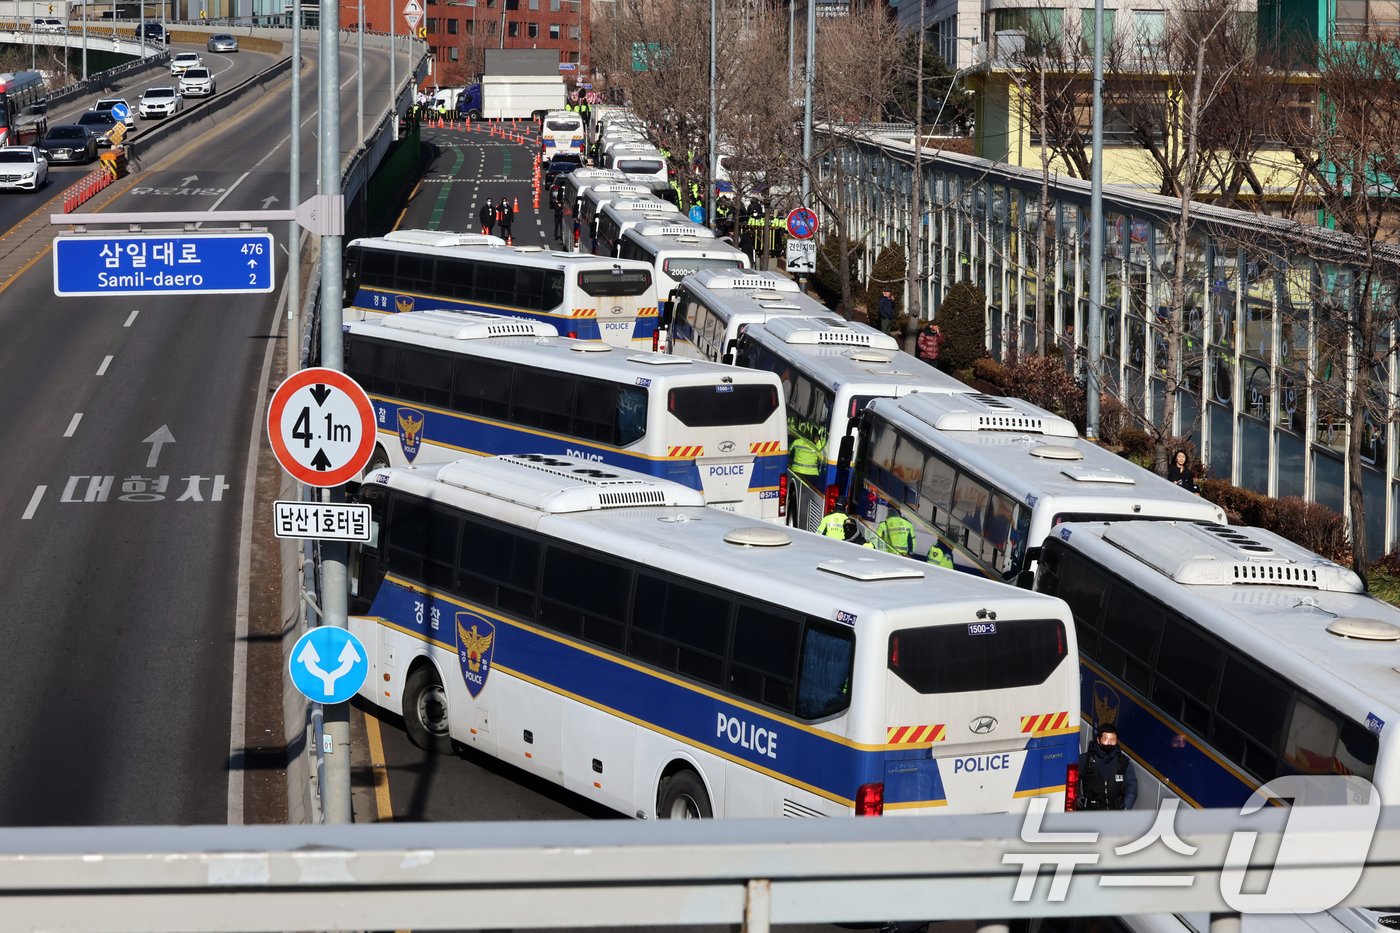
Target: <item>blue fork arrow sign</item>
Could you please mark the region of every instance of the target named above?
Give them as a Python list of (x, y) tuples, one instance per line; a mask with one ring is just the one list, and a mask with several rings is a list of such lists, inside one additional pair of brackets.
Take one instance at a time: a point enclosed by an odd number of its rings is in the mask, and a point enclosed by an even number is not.
[(159, 295), (270, 293), (274, 287), (274, 240), (270, 233), (174, 233), (164, 234), (84, 234), (56, 237), (53, 242), (54, 294), (61, 296)]

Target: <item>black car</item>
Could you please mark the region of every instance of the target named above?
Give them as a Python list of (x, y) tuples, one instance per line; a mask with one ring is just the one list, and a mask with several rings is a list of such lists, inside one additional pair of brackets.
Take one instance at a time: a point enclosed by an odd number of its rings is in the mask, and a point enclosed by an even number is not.
[(137, 32), (137, 36), (146, 40), (160, 42), (168, 44), (169, 40), (169, 35), (160, 22), (147, 22), (138, 26)]
[(51, 164), (64, 163), (90, 163), (98, 158), (98, 141), (88, 126), (77, 124), (53, 125), (37, 145)]
[(117, 125), (122, 125), (122, 121), (117, 120), (110, 111), (87, 111), (80, 116), (77, 122), (89, 130), (96, 136), (99, 146), (108, 146), (112, 144), (110, 135)]
[(581, 160), (577, 158), (556, 158), (547, 163), (544, 174), (545, 187), (549, 188), (555, 180), (571, 173), (581, 167)]

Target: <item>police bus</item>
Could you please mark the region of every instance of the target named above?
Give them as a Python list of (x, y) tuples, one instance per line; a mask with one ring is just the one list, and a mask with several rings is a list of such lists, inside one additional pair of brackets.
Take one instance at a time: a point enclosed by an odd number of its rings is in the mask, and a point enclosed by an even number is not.
[[(1156, 809), (1162, 800), (1176, 798), (1193, 807), (1239, 809), (1262, 785), (1280, 778), (1290, 778), (1305, 803), (1319, 793), (1327, 801), (1378, 806), (1400, 800), (1400, 690), (1400, 610), (1369, 595), (1357, 575), (1267, 530), (1212, 523), (1124, 521), (1061, 524), (1045, 541), (1035, 577), (1035, 590), (1065, 599), (1072, 610), (1082, 655), (1081, 704), (1085, 726), (1115, 720), (1122, 746), (1139, 768), (1138, 809)], [(1377, 911), (1347, 909), (1288, 919), (1297, 930), (1384, 929)], [(1204, 930), (1206, 917), (1183, 916), (1186, 926)], [(1363, 779), (1370, 784), (1338, 781), (1342, 775)], [(1337, 801), (1338, 784), (1352, 798)], [(1400, 907), (1380, 911), (1400, 916)]]
[(547, 163), (555, 154), (571, 152), (583, 157), (584, 153), (585, 128), (581, 114), (569, 111), (548, 111), (541, 122), (540, 155), (540, 163)]
[(1221, 508), (1081, 437), (1072, 423), (1024, 400), (968, 392), (960, 394), (922, 394), (872, 401), (857, 424), (860, 438), (853, 460), (855, 499), (852, 506), (868, 530), (895, 513), (913, 525), (913, 553), (921, 558), (936, 544), (958, 569), (1029, 587), (1039, 545), (1060, 523), (1118, 517), (1161, 518), (1224, 522)]
[(652, 347), (657, 317), (657, 303), (652, 271), (642, 264), (527, 247), (506, 247), (496, 238), (434, 231), (408, 230), (350, 242), (344, 260), (346, 320), (355, 320), (423, 309), (470, 310), (546, 322), (567, 336), (622, 346)]
[(621, 173), (610, 169), (588, 168), (580, 168), (563, 177), (559, 183), (566, 214), (570, 219), (572, 226), (572, 241), (574, 249), (578, 249), (581, 236), (581, 225), (579, 217), (582, 206), (582, 195), (590, 186), (607, 183), (626, 184), (626, 178)]
[(763, 323), (774, 317), (836, 315), (818, 301), (802, 293), (796, 281), (772, 272), (725, 270), (702, 270), (685, 277), (663, 302), (659, 330), (672, 353), (693, 358), (733, 364), (738, 338), (750, 325)]
[(355, 497), (372, 508), (374, 537), (351, 554), (351, 629), (366, 646), (369, 672), (359, 695), (403, 720), (409, 738), (422, 748), (446, 751), (455, 743), (492, 756), (629, 816), (641, 818), (868, 816), (1021, 811), (1036, 797), (1060, 808), (1078, 748), (1077, 651), (1063, 602), (706, 507), (697, 490), (576, 459), (527, 454), (370, 473)]
[(647, 196), (642, 198), (626, 198), (613, 201), (604, 206), (597, 215), (596, 232), (593, 238), (593, 252), (597, 255), (615, 257), (623, 233), (640, 222), (673, 220), (679, 218), (679, 208), (670, 202), (656, 197)]
[(371, 464), (399, 466), (526, 450), (572, 455), (672, 480), (703, 491), (709, 503), (767, 520), (781, 520), (786, 480), (786, 432), (777, 377), (652, 353), (631, 352), (554, 336), (546, 324), (469, 312), (409, 312), (345, 326), (345, 371), (369, 392), (376, 416), (378, 437)]
[(714, 230), (682, 219), (641, 223), (623, 234), (617, 252), (618, 256), (648, 264), (654, 270), (658, 295), (665, 296), (687, 276), (705, 269), (737, 270), (751, 268), (749, 257), (726, 241), (719, 239)]
[(894, 338), (871, 327), (834, 317), (820, 318), (784, 316), (749, 326), (740, 338), (734, 360), (739, 366), (777, 373), (783, 385), (791, 456), (788, 519), (798, 527), (815, 530), (824, 516), (851, 493), (850, 462), (858, 436), (853, 429), (856, 417), (873, 399), (919, 392), (966, 394), (973, 389), (899, 350)]

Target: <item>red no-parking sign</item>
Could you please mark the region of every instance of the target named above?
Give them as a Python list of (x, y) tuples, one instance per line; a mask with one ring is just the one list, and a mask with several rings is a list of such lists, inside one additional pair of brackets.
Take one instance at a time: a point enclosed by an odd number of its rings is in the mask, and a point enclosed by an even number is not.
[(300, 481), (316, 488), (342, 485), (363, 470), (371, 456), (376, 434), (375, 418), (369, 397), (357, 383), (342, 372), (324, 368), (311, 368), (292, 374), (275, 390), (269, 405), (267, 421), (268, 436), (275, 456), (286, 471)]
[(805, 240), (814, 237), (817, 231), (818, 221), (815, 212), (806, 207), (799, 207), (794, 209), (788, 214), (786, 223), (789, 236), (795, 239)]

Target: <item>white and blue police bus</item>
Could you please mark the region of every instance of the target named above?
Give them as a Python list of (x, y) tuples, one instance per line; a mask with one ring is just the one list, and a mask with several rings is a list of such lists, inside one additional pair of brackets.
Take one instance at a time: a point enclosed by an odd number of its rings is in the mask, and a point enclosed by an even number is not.
[(739, 339), (734, 360), (738, 366), (775, 372), (783, 384), (790, 450), (799, 437), (818, 451), (818, 462), (815, 474), (790, 469), (788, 518), (795, 526), (815, 531), (822, 518), (852, 493), (850, 463), (858, 437), (854, 421), (872, 400), (918, 392), (964, 394), (974, 391), (960, 381), (899, 350), (895, 338), (866, 325), (831, 317), (780, 316), (748, 327)]
[(593, 253), (603, 256), (616, 256), (622, 233), (641, 222), (674, 220), (679, 218), (679, 208), (670, 202), (650, 196), (639, 198), (626, 198), (613, 201), (604, 206), (599, 212), (596, 219), (596, 232), (593, 238)]
[(706, 507), (698, 490), (576, 459), (520, 455), (369, 473), (354, 497), (372, 508), (374, 538), (351, 553), (351, 628), (369, 652), (362, 698), (403, 719), (409, 737), (422, 748), (446, 751), (458, 742), (636, 818), (920, 815), (1019, 811), (1036, 797), (1060, 808), (1078, 749), (1077, 654), (1068, 612), (1062, 601)]
[(345, 371), (368, 392), (375, 411), (378, 437), (371, 464), (398, 466), (523, 451), (566, 454), (663, 478), (703, 491), (708, 503), (770, 521), (782, 520), (786, 479), (786, 432), (780, 387), (776, 376), (554, 336), (545, 324), (469, 312), (411, 312), (345, 326)]
[(818, 317), (826, 315), (839, 320), (826, 306), (802, 292), (794, 280), (772, 272), (723, 269), (700, 271), (687, 276), (664, 298), (658, 332), (671, 353), (688, 357), (732, 364), (739, 337), (750, 325), (763, 323), (774, 317), (793, 316)]
[(623, 234), (616, 254), (621, 258), (646, 263), (654, 272), (658, 295), (664, 297), (687, 276), (706, 269), (736, 270), (749, 269), (752, 265), (747, 254), (721, 239), (709, 228), (680, 219), (639, 223)]
[[(1035, 590), (1065, 599), (1073, 612), (1081, 653), (1081, 708), (1084, 726), (1116, 721), (1121, 746), (1138, 766), (1138, 809), (1155, 809), (1163, 799), (1176, 798), (1193, 807), (1238, 809), (1263, 785), (1279, 777), (1300, 776), (1307, 795), (1308, 777), (1351, 776), (1367, 780), (1384, 806), (1400, 799), (1400, 609), (1370, 596), (1356, 574), (1264, 529), (1210, 523), (1127, 520), (1062, 524), (1045, 540), (1035, 578)], [(1255, 930), (1381, 929), (1377, 911), (1346, 909), (1266, 923), (1255, 917)], [(1185, 928), (1205, 929), (1206, 917), (1182, 915)], [(1348, 790), (1369, 794), (1367, 786), (1350, 782)], [(1400, 907), (1378, 911), (1400, 916)]]
[(582, 159), (584, 152), (586, 131), (582, 116), (578, 113), (570, 111), (548, 111), (541, 120), (540, 153), (540, 163), (546, 163), (558, 153), (575, 153)]
[(546, 322), (568, 336), (583, 340), (600, 340), (614, 346), (649, 348), (654, 344), (658, 307), (653, 273), (642, 264), (555, 251), (479, 242), (480, 236), (412, 230), (353, 240), (344, 252), (345, 320), (358, 320), (408, 311), (434, 309), (474, 311)]
[(1073, 423), (1021, 399), (969, 392), (961, 394), (924, 394), (878, 399), (867, 406), (858, 425), (860, 439), (853, 461), (853, 505), (866, 529), (873, 529), (895, 510), (914, 526), (914, 555), (923, 558), (935, 543), (958, 569), (1029, 587), (1039, 544), (1062, 522), (1116, 518), (1160, 518), (1224, 522), (1221, 508), (1079, 436)]

